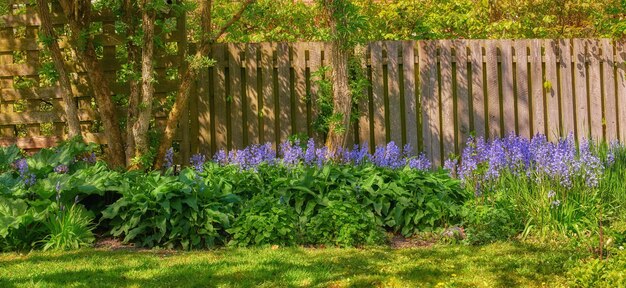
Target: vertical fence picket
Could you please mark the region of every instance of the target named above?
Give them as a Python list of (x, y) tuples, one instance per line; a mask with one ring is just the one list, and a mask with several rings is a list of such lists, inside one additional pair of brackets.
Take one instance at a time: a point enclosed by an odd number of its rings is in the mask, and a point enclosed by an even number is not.
[(502, 95), (501, 99), (502, 103), (502, 112), (504, 134), (506, 135), (510, 133), (516, 133), (515, 104), (515, 98), (513, 81), (514, 81), (512, 46), (511, 40), (502, 40), (499, 44), (501, 58), (501, 77)]
[(212, 87), (209, 82), (209, 69), (204, 68), (198, 73), (198, 80), (196, 93), (195, 97), (197, 98), (198, 110), (198, 131), (199, 143), (198, 152), (206, 155), (214, 153), (212, 149), (212, 135), (215, 135), (212, 131), (211, 110), (210, 95), (208, 90), (213, 88)]
[(546, 134), (545, 125), (545, 115), (544, 111), (545, 104), (543, 94), (543, 89), (542, 62), (541, 41), (536, 39), (531, 41), (531, 51), (530, 49), (531, 56), (530, 61), (531, 59), (530, 67), (531, 71), (532, 107), (532, 134)]
[(439, 42), (440, 44), (440, 56), (439, 60), (440, 66), (441, 91), (440, 108), (442, 116), (442, 121), (441, 125), (443, 146), (443, 157), (447, 157), (451, 153), (455, 153), (455, 137), (454, 110), (452, 66), (452, 59), (451, 52), (452, 42), (449, 40), (443, 40)]
[(617, 126), (617, 107), (615, 97), (614, 51), (613, 49), (612, 40), (608, 39), (603, 39), (599, 42), (601, 43), (602, 57), (603, 91), (604, 123), (606, 133), (605, 138), (608, 142), (618, 139)]
[(402, 54), (404, 86), (404, 104), (405, 110), (404, 114), (406, 131), (406, 142), (414, 149), (418, 149), (417, 109), (416, 96), (415, 61), (415, 41), (402, 41)]
[(562, 134), (562, 130), (560, 129), (559, 108), (559, 90), (557, 74), (557, 59), (558, 48), (556, 45), (555, 40), (544, 40), (545, 62), (545, 82), (544, 87), (546, 91), (547, 112), (548, 118), (547, 116), (548, 131), (545, 132), (548, 139), (553, 141), (559, 139)]
[(459, 149), (465, 144), (470, 134), (470, 120), (469, 85), (472, 85), (468, 80), (468, 65), (467, 42), (464, 40), (456, 40), (452, 42), (455, 51), (456, 67), (456, 86), (457, 108), (456, 113), (458, 121), (456, 136)]
[(383, 145), (386, 143), (386, 135), (384, 93), (383, 67), (382, 42), (373, 42), (370, 47), (371, 53), (372, 80), (373, 102), (373, 111), (374, 143), (370, 144), (374, 146)]
[(471, 51), (470, 55), (471, 59), (471, 82), (472, 92), (473, 124), (474, 131), (476, 135), (485, 136), (486, 126), (485, 103), (484, 83), (483, 72), (483, 57), (481, 41), (477, 40), (470, 40), (470, 47)]
[(487, 91), (488, 117), (488, 125), (489, 129), (488, 136), (491, 138), (501, 137), (500, 116), (500, 103), (498, 79), (498, 68), (497, 45), (497, 41), (493, 40), (487, 40), (485, 44), (486, 54)]
[(294, 133), (306, 135), (307, 133), (307, 110), (306, 97), (307, 99), (306, 90), (306, 55), (307, 43), (294, 43), (292, 46), (292, 50), (294, 77), (295, 82), (293, 86), (294, 92), (293, 90), (294, 97), (293, 101), (294, 105), (294, 111), (293, 111), (295, 126)]
[(530, 138), (531, 134), (530, 127), (530, 108), (528, 82), (529, 81), (528, 72), (528, 40), (515, 40), (515, 47), (516, 71), (516, 92), (517, 122), (518, 134), (523, 137)]
[(243, 109), (244, 107), (241, 90), (242, 92), (241, 69), (242, 65), (241, 56), (242, 49), (241, 44), (234, 44), (228, 44), (229, 54), (229, 73), (230, 91), (228, 100), (230, 103), (230, 112), (231, 147), (238, 149), (242, 149), (244, 146), (244, 137)]
[(575, 91), (575, 104), (576, 108), (575, 112), (576, 122), (576, 131), (578, 140), (581, 141), (590, 137), (589, 114), (587, 88), (587, 71), (586, 67), (587, 63), (586, 45), (586, 41), (581, 39), (574, 39), (573, 42), (574, 87)]
[(246, 82), (246, 105), (245, 109), (246, 117), (246, 127), (244, 127), (244, 134), (247, 130), (249, 144), (257, 144), (261, 143), (259, 136), (259, 104), (258, 97), (259, 99), (258, 86), (258, 68), (257, 55), (259, 49), (259, 45), (255, 43), (247, 45), (245, 52), (246, 54), (245, 60)]
[(438, 98), (439, 92), (437, 77), (437, 47), (435, 41), (419, 41), (419, 54), (420, 94), (422, 111), (423, 151), (428, 158), (431, 159), (434, 165), (441, 165), (441, 160), (440, 125), (439, 121), (440, 117), (439, 102)]
[(289, 137), (293, 134), (292, 124), (291, 103), (291, 88), (290, 81), (291, 83), (290, 69), (291, 65), (290, 56), (290, 50), (287, 43), (279, 43), (277, 49), (278, 77), (278, 98), (279, 116), (278, 120), (279, 124), (280, 138), (280, 143), (287, 141)]
[(276, 116), (274, 109), (275, 105), (274, 90), (274, 63), (273, 56), (275, 45), (272, 43), (261, 43), (261, 55), (263, 92), (262, 117), (262, 136), (261, 138), (263, 143), (268, 142), (273, 143), (275, 149), (277, 147), (277, 135), (275, 130)]
[(559, 54), (560, 82), (559, 89), (561, 93), (560, 101), (561, 113), (562, 117), (561, 119), (563, 134), (566, 136), (575, 131), (574, 110), (574, 98), (572, 76), (572, 72), (571, 45), (570, 40), (561, 39), (557, 41), (559, 48)]
[(225, 52), (226, 46), (223, 44), (217, 44), (213, 46), (213, 56), (216, 62), (213, 68), (213, 73), (214, 105), (215, 116), (214, 121), (216, 137), (216, 147), (218, 150), (228, 148), (227, 139), (227, 104), (226, 106), (227, 97), (225, 88), (228, 83), (226, 83), (226, 78), (225, 69), (227, 64), (227, 60), (225, 56)]
[(618, 109), (618, 116), (619, 138), (621, 143), (626, 143), (626, 48), (626, 44), (624, 40), (616, 41), (616, 54), (617, 88), (616, 86), (617, 94), (617, 101), (616, 106)]
[(597, 40), (588, 40), (587, 46), (587, 50), (589, 62), (589, 96), (591, 132), (591, 137), (596, 141), (603, 138), (603, 126), (602, 107), (601, 80), (600, 75), (601, 71), (600, 67), (601, 57), (599, 44)]
[(390, 140), (394, 142), (401, 147), (403, 143), (402, 136), (403, 133), (401, 119), (402, 121), (401, 104), (400, 91), (399, 87), (400, 83), (399, 71), (398, 54), (399, 42), (395, 41), (386, 42), (388, 65), (387, 63), (388, 95), (388, 100), (389, 110), (388, 114), (390, 127), (386, 127), (390, 130)]

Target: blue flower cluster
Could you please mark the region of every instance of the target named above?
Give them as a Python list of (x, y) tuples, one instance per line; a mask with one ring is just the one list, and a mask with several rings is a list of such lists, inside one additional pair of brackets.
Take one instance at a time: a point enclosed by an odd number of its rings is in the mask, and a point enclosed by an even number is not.
[(482, 138), (470, 138), (463, 151), (459, 164), (446, 164), (447, 168), (457, 173), (460, 179), (466, 182), (471, 181), (479, 182), (484, 181), (490, 181), (498, 179), (503, 172), (510, 172), (517, 176), (524, 175), (538, 181), (545, 179), (556, 181), (566, 188), (572, 188), (572, 181), (576, 176), (585, 179), (585, 184), (589, 187), (596, 187), (605, 166), (599, 157), (593, 154), (591, 145), (589, 141), (583, 141), (577, 148), (572, 134), (565, 138), (560, 140), (556, 143), (549, 142), (544, 135), (537, 135), (530, 140), (513, 134), (505, 138), (486, 141)]
[[(314, 139), (309, 139), (306, 143), (302, 143), (298, 140), (285, 142), (279, 145), (278, 152), (274, 150), (270, 143), (252, 145), (240, 150), (220, 150), (213, 156), (213, 161), (221, 165), (236, 165), (244, 169), (253, 169), (264, 162), (271, 165), (278, 164), (288, 166), (303, 165), (320, 167), (326, 163), (330, 162), (342, 164), (359, 165), (367, 163), (371, 163), (379, 167), (398, 169), (407, 166), (414, 169), (427, 170), (431, 168), (431, 162), (422, 154), (417, 157), (412, 157), (410, 144), (400, 148), (393, 141), (384, 146), (377, 147), (372, 155), (368, 150), (368, 146), (355, 145), (352, 150), (339, 148), (333, 153), (325, 146), (316, 146)], [(196, 171), (202, 171), (206, 158), (200, 154), (192, 155), (191, 164)], [(171, 156), (168, 155), (165, 162), (170, 163)]]
[(28, 164), (26, 159), (19, 159), (14, 164), (20, 176), (20, 179), (24, 182), (26, 186), (33, 186), (36, 182), (36, 176), (35, 174), (30, 172)]

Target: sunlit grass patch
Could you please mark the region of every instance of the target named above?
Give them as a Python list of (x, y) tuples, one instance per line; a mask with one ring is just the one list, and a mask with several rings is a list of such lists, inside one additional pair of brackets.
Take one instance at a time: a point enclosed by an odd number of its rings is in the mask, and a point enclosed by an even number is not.
[(540, 246), (517, 243), (497, 243), (481, 247), (463, 246), (435, 246), (427, 248), (394, 249), (379, 247), (360, 249), (351, 248), (347, 249), (332, 248), (324, 249), (298, 248), (244, 248), (189, 252), (171, 251), (108, 250), (86, 249), (69, 252), (35, 252), (25, 255), (13, 253), (0, 254), (0, 286), (5, 287), (267, 287), (507, 287), (565, 286), (565, 271), (562, 265), (576, 253), (551, 246)]

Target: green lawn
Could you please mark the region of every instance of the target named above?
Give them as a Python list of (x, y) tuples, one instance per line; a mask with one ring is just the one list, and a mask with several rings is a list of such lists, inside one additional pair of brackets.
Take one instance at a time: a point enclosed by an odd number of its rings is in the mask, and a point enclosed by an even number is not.
[(389, 248), (347, 249), (270, 248), (228, 249), (195, 252), (106, 250), (90, 249), (68, 252), (34, 252), (23, 255), (15, 253), (0, 254), (0, 287), (6, 288), (13, 287), (434, 287), (500, 287), (537, 286), (556, 287), (565, 285), (563, 264), (574, 254), (569, 251), (549, 247), (515, 243), (501, 243), (480, 247), (454, 246), (437, 246), (426, 248), (393, 249)]

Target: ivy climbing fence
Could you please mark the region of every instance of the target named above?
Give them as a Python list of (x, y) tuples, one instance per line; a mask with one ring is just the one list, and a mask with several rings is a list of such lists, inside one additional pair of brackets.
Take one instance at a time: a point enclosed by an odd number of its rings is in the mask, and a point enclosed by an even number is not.
[[(370, 85), (363, 92), (358, 104), (358, 119), (347, 133), (352, 144), (383, 145), (390, 141), (411, 145), (438, 164), (451, 153), (459, 153), (470, 135), (493, 137), (514, 133), (528, 137), (541, 132), (553, 140), (573, 132), (577, 139), (616, 140), (626, 141), (626, 54), (624, 42), (606, 39), (448, 40), (371, 42), (358, 55)], [(211, 154), (220, 149), (240, 148), (253, 143), (280, 143), (295, 135), (302, 135), (324, 141), (312, 126), (318, 114), (317, 101), (319, 88), (313, 76), (322, 66), (330, 66), (329, 43), (300, 42), (291, 43), (215, 44), (210, 53), (217, 64), (200, 72), (191, 93), (189, 109), (182, 117), (175, 143), (184, 164), (193, 152)], [(47, 83), (40, 72), (46, 65), (37, 39), (39, 20), (33, 8), (26, 6), (23, 13), (5, 16), (0, 23), (0, 145), (16, 144), (27, 150), (52, 146), (65, 137), (62, 103), (56, 83)], [(187, 44), (183, 17), (173, 17), (177, 30), (163, 36), (166, 41), (156, 61), (157, 84), (156, 127), (161, 127), (167, 112), (167, 104), (176, 90), (185, 50), (194, 50), (193, 43)], [(124, 35), (115, 30), (115, 18), (105, 15), (94, 15), (101, 24), (101, 64), (114, 86), (115, 97), (122, 99), (128, 88), (127, 84), (115, 80), (117, 73), (125, 63), (118, 52), (124, 48)], [(87, 79), (79, 63), (75, 63), (66, 42), (62, 41), (73, 76), (73, 88), (86, 140), (104, 144)], [(62, 29), (65, 17), (58, 10), (52, 20)], [(120, 107), (120, 117), (126, 114)]]

